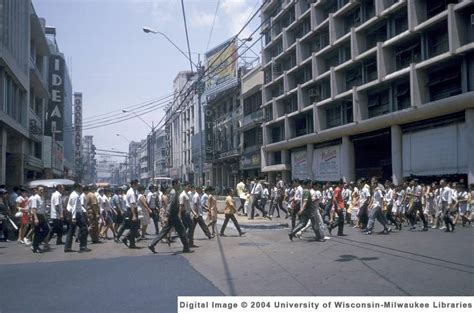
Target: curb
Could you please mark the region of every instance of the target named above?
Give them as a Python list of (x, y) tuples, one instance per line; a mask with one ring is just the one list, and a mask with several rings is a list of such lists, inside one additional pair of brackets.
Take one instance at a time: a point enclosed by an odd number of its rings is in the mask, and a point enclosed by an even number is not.
[[(239, 224), (241, 228), (250, 229), (281, 229), (288, 228), (290, 224), (286, 223), (282, 223), (262, 224), (239, 223)], [(235, 229), (235, 226), (231, 222), (230, 220), (226, 227), (231, 227), (229, 228)], [(224, 220), (219, 218), (218, 217), (217, 224), (218, 225), (222, 226)]]

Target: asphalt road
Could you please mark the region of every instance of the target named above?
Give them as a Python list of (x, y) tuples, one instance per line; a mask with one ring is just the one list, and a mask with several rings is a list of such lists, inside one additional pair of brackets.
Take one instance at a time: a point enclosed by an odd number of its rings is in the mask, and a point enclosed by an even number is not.
[(313, 242), (310, 233), (306, 233), (303, 238), (290, 242), (285, 229), (261, 230), (249, 230), (244, 237), (238, 237), (236, 231), (230, 227), (226, 231), (227, 236), (206, 240), (200, 229), (196, 229), (196, 253), (185, 255), (179, 253), (181, 247), (179, 241), (170, 248), (164, 244), (157, 245), (158, 255), (151, 255), (148, 249), (130, 251), (121, 245), (110, 242), (100, 245), (91, 245), (93, 252), (64, 254), (61, 248), (53, 247), (53, 251), (39, 255), (31, 253), (28, 248), (15, 242), (0, 243), (0, 277), (2, 281), (0, 293), (0, 312), (175, 312), (177, 295), (238, 295), (247, 296), (270, 295), (312, 295), (316, 296), (333, 295), (405, 296), (428, 295), (474, 295), (474, 259), (473, 240), (474, 228), (459, 228), (453, 233), (445, 233), (439, 230), (409, 232), (405, 230), (387, 235), (375, 234), (368, 236), (351, 229), (346, 229), (347, 237), (333, 237), (325, 243)]

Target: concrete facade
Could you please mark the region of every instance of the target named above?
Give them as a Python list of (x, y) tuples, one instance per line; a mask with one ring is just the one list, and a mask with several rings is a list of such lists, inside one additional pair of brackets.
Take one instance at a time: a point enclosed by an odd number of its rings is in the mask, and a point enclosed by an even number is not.
[[(262, 15), (264, 42), (262, 57), (264, 84), (262, 91), (262, 106), (265, 118), (263, 127), (262, 169), (273, 181), (277, 173), (282, 173), (284, 178), (296, 177), (294, 173), (307, 173), (306, 177), (318, 180), (356, 179), (361, 177), (376, 176), (391, 179), (398, 184), (407, 176), (465, 175), (472, 184), (472, 151), (472, 109), (474, 105), (474, 26), (472, 20), (474, 5), (473, 1), (452, 1), (378, 0), (358, 1), (340, 0), (336, 1), (274, 0), (266, 1)], [(450, 132), (457, 143), (454, 147), (459, 162), (457, 166), (445, 165), (449, 157), (431, 158), (424, 167), (408, 157), (415, 155), (418, 148), (409, 142), (416, 139), (428, 148), (435, 149), (437, 139), (449, 140), (432, 135), (442, 129)]]

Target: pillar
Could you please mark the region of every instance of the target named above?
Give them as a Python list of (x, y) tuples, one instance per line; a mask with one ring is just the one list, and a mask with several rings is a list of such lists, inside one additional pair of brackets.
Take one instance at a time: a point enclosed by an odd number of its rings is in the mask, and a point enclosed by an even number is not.
[(307, 151), (306, 155), (307, 165), (307, 173), (308, 173), (307, 177), (312, 180), (314, 179), (313, 166), (313, 158), (314, 148), (314, 144), (307, 144)]
[(7, 138), (7, 131), (3, 128), (1, 128), (0, 131), (0, 184), (5, 184), (6, 180), (6, 158)]
[[(291, 165), (290, 152), (287, 150), (282, 150), (281, 153), (281, 163), (287, 165)], [(290, 171), (282, 171), (282, 179), (285, 181), (289, 181), (291, 180)]]
[(355, 162), (354, 149), (354, 145), (348, 136), (342, 137), (341, 154), (341, 177), (345, 182), (355, 181)]
[(403, 182), (403, 162), (402, 157), (403, 159), (402, 142), (402, 134), (401, 127), (397, 125), (393, 125), (395, 126), (391, 126), (391, 145), (392, 167), (392, 182), (397, 185)]
[(466, 109), (465, 115), (466, 131), (467, 165), (467, 175), (469, 185), (474, 184), (474, 109), (470, 108), (471, 109)]

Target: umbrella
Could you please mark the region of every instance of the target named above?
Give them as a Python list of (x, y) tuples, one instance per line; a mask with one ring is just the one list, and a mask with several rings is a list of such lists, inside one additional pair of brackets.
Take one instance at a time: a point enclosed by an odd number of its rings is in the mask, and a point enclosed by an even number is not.
[(27, 187), (30, 188), (38, 187), (39, 186), (43, 186), (49, 188), (53, 188), (57, 186), (58, 185), (70, 186), (74, 185), (75, 182), (71, 180), (67, 179), (47, 179), (43, 180), (35, 180), (28, 183), (27, 182)]

